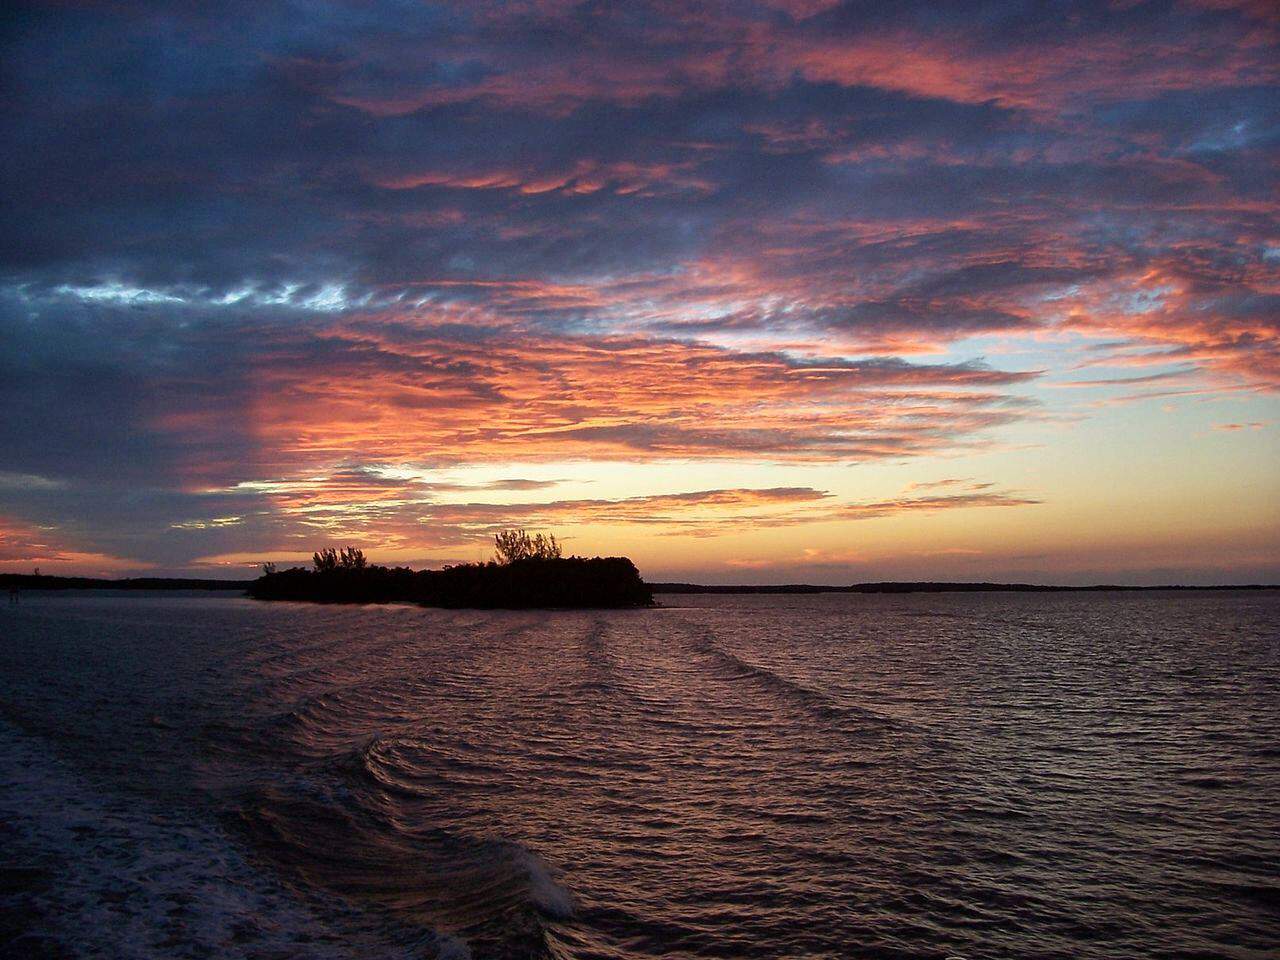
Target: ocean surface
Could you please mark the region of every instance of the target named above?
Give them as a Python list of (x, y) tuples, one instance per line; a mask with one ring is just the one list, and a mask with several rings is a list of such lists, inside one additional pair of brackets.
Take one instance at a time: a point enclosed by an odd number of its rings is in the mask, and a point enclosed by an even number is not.
[(1280, 594), (1211, 593), (665, 597), (663, 609), (615, 612), (491, 612), (274, 604), (214, 595), (26, 594), (20, 606), (0, 608), (0, 956), (44, 958), (774, 958), (1274, 958), (1280, 941)]

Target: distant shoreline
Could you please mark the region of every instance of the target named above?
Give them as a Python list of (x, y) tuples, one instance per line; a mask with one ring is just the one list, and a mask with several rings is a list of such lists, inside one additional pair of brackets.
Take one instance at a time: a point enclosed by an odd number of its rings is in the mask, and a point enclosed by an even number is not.
[(222, 591), (247, 590), (252, 580), (236, 580), (152, 577), (115, 579), (23, 574), (0, 574), (0, 589), (5, 590), (13, 588), (39, 590), (101, 589), (116, 590), (179, 590)]
[[(1137, 592), (1202, 591), (1253, 591), (1280, 590), (1280, 584), (1190, 585), (1185, 584), (1144, 586), (1138, 585), (1104, 584), (1080, 586), (981, 582), (887, 581), (840, 585), (791, 584), (757, 585), (710, 585), (674, 582), (656, 582), (648, 584), (654, 594), (682, 595), (707, 594), (738, 594), (795, 595), (837, 593), (860, 594), (1024, 592)], [(247, 591), (254, 581), (188, 578), (125, 578), (117, 579), (0, 573), (0, 591), (16, 587), (21, 590), (139, 590), (170, 591), (181, 590), (218, 592)]]
[(812, 594), (835, 593), (862, 594), (1027, 592), (1119, 592), (1273, 590), (1280, 589), (1280, 584), (1211, 585), (1156, 585), (1152, 586), (1103, 584), (1082, 586), (1026, 584), (1022, 583), (905, 581), (861, 583), (844, 586), (840, 585), (787, 584), (783, 585), (705, 585), (682, 583), (650, 583), (654, 594)]

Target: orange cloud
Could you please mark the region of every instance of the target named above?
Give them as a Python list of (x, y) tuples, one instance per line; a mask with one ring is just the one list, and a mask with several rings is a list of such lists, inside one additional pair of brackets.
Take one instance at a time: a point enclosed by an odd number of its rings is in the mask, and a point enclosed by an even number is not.
[(1183, 369), (1134, 378), (1071, 382), (1068, 386), (1135, 383), (1186, 377), (1198, 371), (1210, 375), (1218, 389), (1241, 387), (1269, 392), (1280, 391), (1280, 286), (1275, 271), (1262, 263), (1249, 267), (1216, 268), (1172, 259), (1141, 273), (1085, 287), (1065, 301), (1068, 308), (1064, 328), (1108, 339), (1093, 362), (1113, 366), (1183, 365)]
[[(800, 361), (774, 353), (742, 353), (705, 345), (623, 337), (505, 336), (500, 339), (445, 340), (426, 328), (381, 322), (343, 324), (312, 340), (267, 348), (255, 370), (249, 418), (265, 463), (258, 476), (295, 477), (340, 463), (545, 461), (585, 456), (595, 459), (745, 458), (796, 462), (905, 456), (980, 445), (983, 430), (1028, 416), (1034, 407), (998, 389), (1027, 381), (1033, 374), (1000, 371), (982, 364), (913, 364), (894, 359)], [(369, 477), (351, 478), (368, 495)]]
[(960, 33), (937, 36), (908, 32), (853, 38), (810, 36), (780, 42), (774, 64), (781, 69), (797, 69), (810, 80), (869, 86), (966, 103), (998, 102), (1013, 107), (1055, 111), (1080, 98), (1121, 99), (1164, 91), (1275, 81), (1280, 73), (1269, 57), (1267, 40), (1275, 40), (1268, 30), (1257, 30), (1242, 44), (1232, 34), (1208, 35), (1163, 47), (1163, 57), (1134, 56), (1134, 37), (1094, 35), (1085, 44), (1054, 35), (1043, 35), (1029, 44), (982, 48)]
[(7, 572), (30, 573), (36, 566), (45, 574), (117, 575), (124, 571), (148, 569), (152, 564), (78, 548), (63, 541), (56, 528), (43, 528), (0, 516), (0, 567)]
[(589, 526), (624, 526), (664, 536), (716, 537), (733, 532), (877, 518), (942, 510), (1036, 505), (1041, 501), (1012, 491), (990, 489), (992, 484), (973, 481), (944, 481), (924, 486), (962, 486), (961, 492), (911, 496), (879, 501), (842, 501), (826, 492), (807, 487), (727, 488), (615, 498), (578, 498), (519, 503), (441, 500), (441, 493), (457, 493), (459, 486), (388, 477), (371, 484), (352, 484), (347, 470), (331, 477), (317, 476), (294, 482), (280, 481), (247, 485), (240, 493), (264, 498), (258, 505), (255, 531), (268, 537), (276, 547), (250, 555), (238, 553), (230, 559), (239, 563), (272, 556), (288, 557), (314, 541), (358, 542), (391, 558), (422, 557), (426, 553), (486, 542), (495, 531), (514, 526), (544, 529)]
[(392, 190), (409, 190), (425, 187), (443, 187), (473, 190), (513, 190), (521, 194), (534, 195), (560, 191), (569, 195), (591, 194), (603, 190), (624, 196), (632, 195), (645, 197), (664, 196), (683, 193), (709, 193), (715, 188), (712, 182), (695, 174), (696, 164), (691, 160), (672, 163), (625, 161), (604, 162), (582, 159), (565, 169), (536, 172), (526, 172), (513, 169), (472, 172), (426, 171), (396, 174), (373, 178), (376, 186)]
[[(471, 5), (474, 16), (497, 36), (518, 37), (527, 29), (580, 41), (559, 46), (555, 57), (527, 55), (517, 44), (498, 45), (455, 38), (447, 52), (404, 44), (383, 52), (389, 63), (441, 55), (457, 65), (483, 63), (486, 69), (469, 82), (429, 83), (389, 79), (372, 88), (333, 88), (330, 100), (381, 118), (458, 104), (483, 103), (563, 115), (592, 100), (632, 106), (648, 99), (733, 87), (781, 88), (799, 76), (811, 82), (874, 88), (971, 104), (996, 102), (1009, 107), (1057, 112), (1086, 99), (1115, 100), (1192, 88), (1272, 83), (1280, 73), (1270, 55), (1278, 24), (1264, 0), (1235, 4), (1222, 0), (1200, 0), (1201, 7), (1240, 10), (1250, 18), (1234, 23), (1193, 23), (1167, 33), (1129, 24), (1094, 24), (1092, 29), (1045, 31), (996, 44), (969, 23), (939, 21), (936, 28), (906, 26), (854, 28), (839, 18), (823, 20), (826, 3), (786, 4), (787, 18), (744, 18), (730, 3), (666, 6), (659, 16), (622, 20), (600, 10), (584, 25), (581, 8)], [(310, 72), (307, 63), (283, 63), (282, 68), (302, 78)], [(596, 33), (616, 39), (614, 44), (598, 42)]]
[(1267, 424), (1261, 421), (1251, 421), (1246, 423), (1230, 423), (1214, 424), (1213, 429), (1221, 431), (1232, 432), (1246, 430), (1262, 430)]
[(940, 510), (979, 507), (1006, 507), (1039, 505), (1042, 501), (1009, 492), (975, 491), (969, 493), (894, 499), (876, 502), (850, 504), (843, 512), (844, 517), (852, 519), (870, 519), (911, 512), (932, 512)]

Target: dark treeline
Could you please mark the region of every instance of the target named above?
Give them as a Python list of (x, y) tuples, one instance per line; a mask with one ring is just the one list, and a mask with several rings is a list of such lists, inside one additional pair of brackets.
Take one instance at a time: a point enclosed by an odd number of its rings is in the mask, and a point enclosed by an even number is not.
[(248, 593), (257, 599), (352, 603), (411, 602), (450, 608), (614, 608), (652, 605), (652, 593), (629, 558), (565, 558), (555, 536), (531, 535), (522, 529), (501, 531), (494, 538), (496, 559), (489, 562), (448, 566), (438, 570), (415, 570), (371, 565), (360, 548), (325, 548), (313, 554), (313, 570), (297, 567), (278, 572), (273, 564), (265, 564), (263, 576), (249, 585)]
[(449, 608), (620, 608), (652, 605), (652, 593), (632, 562), (625, 557), (599, 558), (524, 557), (504, 563), (494, 562), (449, 566), (435, 571), (352, 563), (329, 565), (325, 560), (315, 569), (295, 568), (279, 571), (269, 569), (248, 587), (249, 595), (258, 599), (353, 603), (410, 602)]
[(654, 594), (892, 594), (962, 592), (1106, 592), (1277, 590), (1277, 584), (1131, 586), (1109, 585), (1072, 586), (982, 582), (879, 582), (844, 585), (785, 584), (763, 585), (708, 585), (677, 582), (645, 584), (629, 558), (562, 558), (553, 537), (540, 543), (536, 537), (501, 541), (498, 550), (499, 561), (419, 571), (370, 565), (360, 550), (322, 550), (316, 554), (315, 570), (294, 568), (278, 572), (270, 563), (259, 580), (225, 580), (167, 577), (142, 577), (113, 579), (32, 574), (0, 573), (0, 591), (52, 590), (195, 591), (245, 591), (255, 598), (341, 602), (415, 602), (448, 607), (529, 608), (538, 607), (623, 607), (651, 605)]
[(1141, 586), (1123, 585), (1106, 585), (1072, 586), (982, 582), (884, 582), (838, 585), (789, 584), (783, 585), (703, 585), (688, 583), (655, 583), (650, 585), (654, 593), (671, 594), (812, 594), (835, 593), (870, 594), (889, 593), (968, 592), (1090, 592), (1113, 591), (1131, 592), (1209, 590), (1267, 590), (1280, 589), (1280, 585), (1257, 584), (1204, 586), (1184, 585)]
[(653, 605), (652, 592), (628, 557), (564, 558), (560, 544), (553, 535), (531, 535), (522, 530), (506, 530), (494, 536), (496, 559), (487, 562), (449, 566), (434, 571), (372, 565), (360, 548), (324, 548), (313, 554), (313, 569), (297, 567), (279, 571), (273, 563), (263, 564), (263, 575), (254, 581), (225, 581), (172, 578), (133, 578), (117, 580), (25, 574), (0, 574), (0, 586), (16, 594), (24, 590), (109, 589), (138, 590), (243, 590), (256, 599), (344, 603), (410, 602), (450, 608), (617, 608)]
[(66, 590), (79, 589), (241, 591), (249, 586), (250, 580), (226, 580), (152, 577), (114, 579), (58, 576), (34, 574), (0, 574), (0, 590)]

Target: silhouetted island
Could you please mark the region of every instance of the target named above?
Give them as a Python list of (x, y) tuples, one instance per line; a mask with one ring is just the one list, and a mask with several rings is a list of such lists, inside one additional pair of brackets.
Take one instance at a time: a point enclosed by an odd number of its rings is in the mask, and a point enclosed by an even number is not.
[(1191, 585), (1160, 585), (1144, 586), (1105, 584), (1079, 586), (986, 582), (889, 581), (840, 585), (792, 584), (752, 585), (711, 585), (677, 582), (644, 583), (629, 558), (562, 558), (553, 537), (543, 541), (513, 531), (495, 561), (418, 571), (367, 564), (360, 550), (325, 550), (316, 554), (317, 569), (293, 568), (278, 572), (270, 563), (258, 580), (236, 580), (147, 577), (112, 579), (31, 574), (0, 573), (0, 592), (87, 590), (245, 592), (260, 599), (361, 603), (407, 601), (436, 606), (505, 608), (570, 607), (618, 608), (653, 605), (655, 594), (902, 594), (906, 593), (1246, 591), (1280, 590), (1277, 584)]
[(436, 570), (415, 570), (372, 565), (358, 570), (317, 571), (299, 567), (266, 574), (248, 585), (248, 594), (256, 599), (348, 603), (411, 602), (450, 608), (614, 608), (652, 605), (652, 590), (644, 583), (633, 563), (625, 557), (591, 558), (574, 557), (557, 559), (527, 559), (505, 564), (491, 563), (451, 566)]
[(653, 605), (652, 593), (633, 563), (626, 557), (564, 558), (554, 537), (531, 537), (523, 531), (508, 531), (495, 537), (499, 559), (489, 562), (446, 566), (436, 571), (369, 565), (360, 549), (322, 550), (314, 555), (314, 569), (297, 567), (280, 571), (266, 564), (263, 575), (248, 585), (248, 594), (256, 599), (346, 603), (410, 602), (446, 608), (621, 608)]

